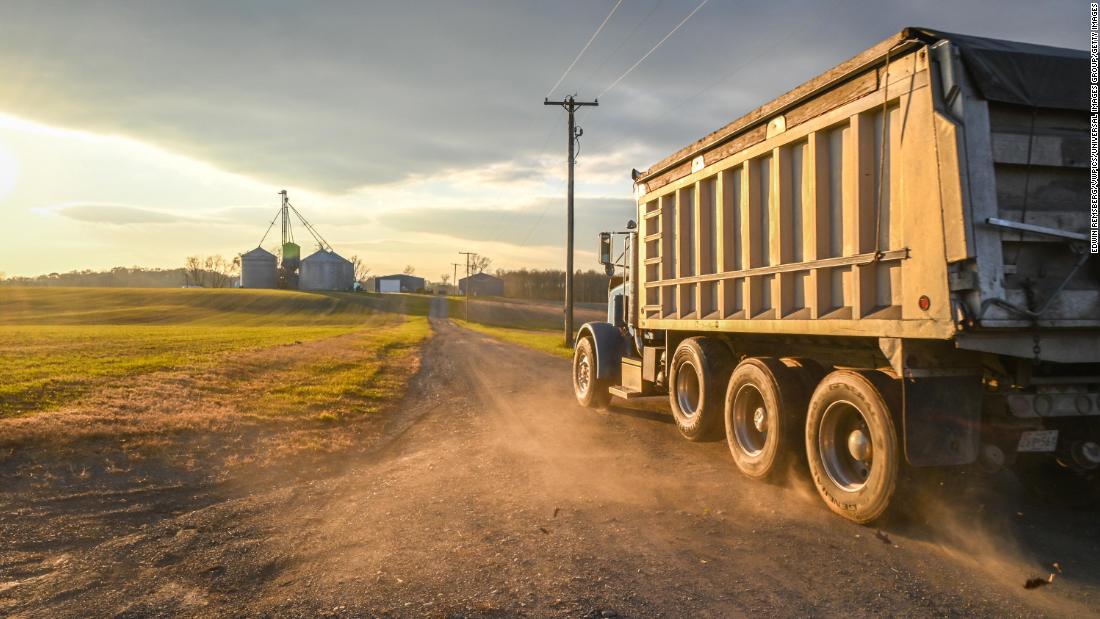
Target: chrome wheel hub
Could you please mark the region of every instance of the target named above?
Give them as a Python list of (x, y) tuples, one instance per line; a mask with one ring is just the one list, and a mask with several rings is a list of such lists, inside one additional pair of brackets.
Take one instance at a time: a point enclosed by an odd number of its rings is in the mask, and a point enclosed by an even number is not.
[(874, 465), (874, 450), (867, 422), (862, 412), (851, 402), (841, 400), (831, 403), (823, 414), (820, 422), (818, 438), (818, 448), (822, 465), (827, 475), (839, 489), (850, 492), (857, 492), (865, 486)]
[(863, 462), (868, 462), (871, 458), (871, 445), (870, 441), (862, 429), (858, 429), (851, 432), (848, 437), (847, 444), (850, 455), (856, 460)]
[(751, 457), (759, 456), (763, 451), (767, 443), (769, 426), (767, 409), (762, 394), (753, 384), (743, 384), (734, 396), (732, 421), (734, 437), (742, 452)]
[(758, 407), (753, 414), (753, 425), (757, 431), (763, 433), (767, 431), (767, 425), (766, 412), (763, 407)]
[(588, 392), (591, 379), (591, 368), (588, 356), (586, 352), (581, 352), (579, 355), (575, 377), (578, 389), (583, 394)]

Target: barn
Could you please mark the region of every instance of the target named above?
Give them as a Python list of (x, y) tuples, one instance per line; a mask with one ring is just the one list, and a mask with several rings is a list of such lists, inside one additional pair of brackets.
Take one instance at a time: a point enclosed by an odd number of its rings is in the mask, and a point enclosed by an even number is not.
[(472, 296), (503, 296), (504, 292), (504, 283), (502, 279), (483, 273), (478, 273), (459, 280), (459, 284), (460, 294), (466, 295), (467, 284), (469, 287), (469, 294)]
[(375, 292), (389, 293), (404, 292), (418, 292), (423, 291), (426, 287), (426, 283), (424, 279), (416, 276), (404, 274), (396, 274), (394, 275), (382, 276), (374, 278)]

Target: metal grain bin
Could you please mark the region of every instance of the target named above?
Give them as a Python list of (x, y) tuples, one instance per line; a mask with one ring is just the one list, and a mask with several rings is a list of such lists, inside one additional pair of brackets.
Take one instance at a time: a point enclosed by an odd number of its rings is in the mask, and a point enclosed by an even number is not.
[(241, 255), (241, 288), (276, 288), (277, 278), (277, 256), (259, 247)]
[(354, 271), (352, 263), (334, 252), (324, 250), (320, 250), (302, 260), (299, 271), (299, 290), (350, 290), (354, 283)]

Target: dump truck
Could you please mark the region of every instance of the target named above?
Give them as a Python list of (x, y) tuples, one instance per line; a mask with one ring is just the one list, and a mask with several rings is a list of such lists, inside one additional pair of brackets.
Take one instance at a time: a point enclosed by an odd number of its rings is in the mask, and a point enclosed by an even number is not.
[(1027, 454), (1047, 454), (1063, 466), (1089, 476), (1100, 466), (1100, 265), (1091, 210), (1087, 52), (947, 33), (910, 27), (641, 171), (633, 171), (638, 216), (622, 230), (600, 233), (599, 260), (623, 282), (610, 290), (607, 322), (586, 323), (578, 331), (571, 379), (579, 403), (604, 407), (612, 396), (628, 400), (666, 395), (676, 427), (692, 441), (725, 436), (735, 466), (749, 478), (769, 478), (804, 465), (828, 508), (850, 520), (866, 524), (885, 514), (902, 480), (921, 467), (1002, 467)]

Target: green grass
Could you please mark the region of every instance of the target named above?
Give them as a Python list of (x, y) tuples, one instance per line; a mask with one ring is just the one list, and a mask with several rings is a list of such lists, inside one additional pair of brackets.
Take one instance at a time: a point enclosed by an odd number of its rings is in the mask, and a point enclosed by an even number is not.
[(421, 342), (429, 336), (431, 331), (426, 318), (414, 318), (397, 325), (373, 331), (369, 337), (358, 340), (349, 349), (342, 351), (339, 357), (306, 363), (278, 375), (278, 386), (268, 390), (252, 404), (252, 411), (269, 417), (307, 413), (323, 421), (332, 421), (375, 412), (402, 390), (406, 377), (394, 367), (413, 355)]
[(456, 324), (474, 331), (485, 334), (500, 340), (512, 343), (567, 359), (572, 359), (573, 353), (572, 349), (564, 347), (562, 331), (538, 330), (502, 327), (482, 324), (458, 319), (452, 319)]
[[(415, 347), (428, 333), (427, 319), (420, 317), (409, 319), (404, 314), (426, 315), (430, 299), (407, 295), (381, 295), (254, 290), (46, 288), (5, 288), (0, 288), (0, 367), (4, 367), (4, 380), (0, 382), (0, 418), (56, 408), (99, 386), (117, 383), (134, 376), (178, 368), (204, 368), (224, 362), (228, 355), (356, 333), (365, 333), (363, 345), (384, 350), (398, 343)], [(359, 379), (370, 369), (343, 368), (331, 373), (322, 367), (308, 370), (319, 377), (316, 398), (325, 399), (324, 389), (337, 393)], [(384, 366), (384, 354), (376, 362)]]
[(0, 325), (172, 325), (189, 324), (242, 326), (353, 325), (380, 312), (427, 315), (431, 297), (419, 295), (321, 292), (315, 293), (282, 290), (71, 288), (0, 287)]

